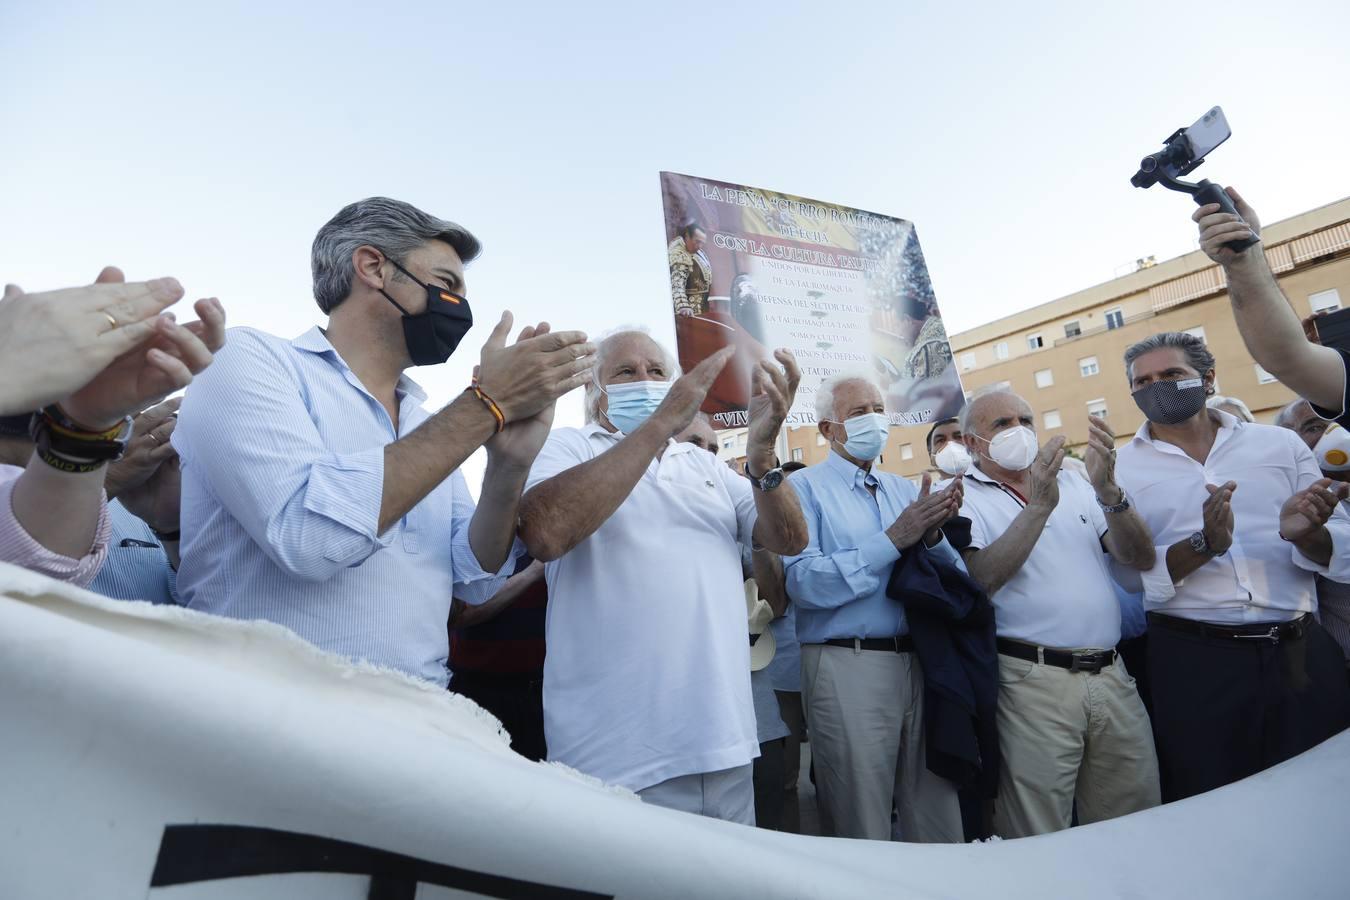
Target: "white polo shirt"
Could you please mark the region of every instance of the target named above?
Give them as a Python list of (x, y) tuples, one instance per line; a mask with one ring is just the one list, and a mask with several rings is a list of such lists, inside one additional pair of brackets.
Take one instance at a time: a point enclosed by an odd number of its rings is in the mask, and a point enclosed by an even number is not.
[[(750, 544), (757, 513), (750, 483), (694, 444), (671, 442), (612, 516), (588, 538), (545, 568), (549, 593), (543, 696), (548, 758), (636, 791), (678, 776), (716, 771), (749, 764), (759, 753), (751, 691), (748, 634), (741, 565), (741, 544)], [(611, 448), (622, 438), (593, 424), (581, 429), (558, 429), (551, 434), (530, 472), (526, 490)]]
[[(1023, 567), (993, 595), (997, 635), (1056, 649), (1112, 649), (1121, 639), (1121, 615), (1101, 539), (1109, 528), (1091, 486), (1079, 474), (1061, 470), (1058, 477), (1060, 499)], [(1010, 490), (974, 467), (965, 476), (964, 500), (961, 513), (972, 521), (971, 549), (984, 549), (1001, 537), (1024, 508), (1024, 503)]]

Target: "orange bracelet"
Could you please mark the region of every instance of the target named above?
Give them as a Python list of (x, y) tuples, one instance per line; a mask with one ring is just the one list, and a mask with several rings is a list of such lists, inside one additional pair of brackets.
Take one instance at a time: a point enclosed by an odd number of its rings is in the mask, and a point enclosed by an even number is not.
[(466, 391), (474, 394), (490, 411), (496, 421), (496, 432), (500, 433), (505, 428), (506, 422), (504, 414), (496, 402), (483, 392), (479, 385), (478, 379), (474, 377)]

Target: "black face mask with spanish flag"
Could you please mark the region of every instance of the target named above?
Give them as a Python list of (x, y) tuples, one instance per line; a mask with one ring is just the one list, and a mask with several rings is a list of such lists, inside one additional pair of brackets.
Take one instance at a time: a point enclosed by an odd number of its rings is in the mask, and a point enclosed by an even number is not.
[(379, 290), (403, 315), (402, 321), (406, 346), (414, 366), (435, 365), (445, 363), (474, 322), (467, 298), (461, 295), (435, 285), (421, 282), (401, 265), (386, 254), (392, 264), (427, 292), (427, 308), (422, 314), (410, 314), (384, 290)]

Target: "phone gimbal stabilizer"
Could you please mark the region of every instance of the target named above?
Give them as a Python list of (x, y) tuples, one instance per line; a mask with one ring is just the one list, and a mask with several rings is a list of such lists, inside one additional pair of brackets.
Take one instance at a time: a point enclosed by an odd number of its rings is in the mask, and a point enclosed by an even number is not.
[[(1203, 157), (1196, 158), (1186, 128), (1177, 130), (1164, 141), (1164, 149), (1144, 157), (1141, 162), (1139, 171), (1131, 178), (1131, 183), (1137, 188), (1148, 188), (1160, 182), (1168, 189), (1190, 194), (1198, 205), (1216, 203), (1220, 205), (1221, 211), (1238, 215), (1232, 200), (1223, 188), (1205, 179), (1195, 182), (1180, 181), (1177, 176), (1188, 174), (1205, 161)], [(1227, 242), (1226, 246), (1235, 252), (1239, 252), (1258, 242), (1257, 237)], [(1176, 176), (1169, 174), (1169, 169), (1175, 169)]]

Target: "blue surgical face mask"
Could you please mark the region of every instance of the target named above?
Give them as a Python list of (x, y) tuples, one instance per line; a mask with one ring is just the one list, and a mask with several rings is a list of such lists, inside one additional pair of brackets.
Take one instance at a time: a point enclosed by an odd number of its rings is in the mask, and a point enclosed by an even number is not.
[(661, 404), (673, 383), (666, 381), (636, 381), (614, 384), (608, 387), (600, 386), (600, 390), (608, 396), (607, 418), (622, 434), (630, 434), (643, 424)]
[(886, 415), (878, 413), (865, 413), (850, 418), (843, 422), (847, 438), (842, 447), (853, 458), (864, 461), (870, 461), (879, 456), (886, 443), (889, 431), (889, 421)]

